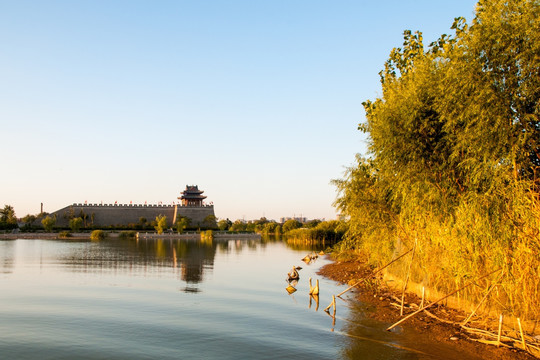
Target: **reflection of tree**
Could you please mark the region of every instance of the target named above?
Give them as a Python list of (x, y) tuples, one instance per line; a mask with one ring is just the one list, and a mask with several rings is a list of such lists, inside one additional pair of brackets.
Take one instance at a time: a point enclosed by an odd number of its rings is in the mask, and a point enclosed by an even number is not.
[(0, 244), (0, 273), (8, 274), (13, 272), (14, 252), (14, 241), (2, 241)]

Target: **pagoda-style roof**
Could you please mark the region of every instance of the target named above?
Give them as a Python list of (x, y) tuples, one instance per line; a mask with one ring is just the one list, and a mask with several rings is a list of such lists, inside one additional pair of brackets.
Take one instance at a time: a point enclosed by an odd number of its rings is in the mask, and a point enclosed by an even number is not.
[(181, 197), (177, 198), (182, 200), (186, 199), (187, 200), (202, 200), (208, 197), (205, 197), (207, 196), (201, 195), (204, 191), (199, 190), (197, 185), (191, 185), (193, 186), (186, 185), (186, 189), (181, 193)]

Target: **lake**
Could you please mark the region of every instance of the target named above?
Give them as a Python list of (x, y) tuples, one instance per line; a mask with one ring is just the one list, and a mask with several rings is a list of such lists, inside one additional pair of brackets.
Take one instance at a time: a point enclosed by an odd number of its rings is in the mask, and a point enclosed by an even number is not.
[[(306, 254), (320, 249), (307, 247), (294, 248), (281, 241), (245, 240), (216, 240), (203, 242), (192, 240), (129, 240), (111, 239), (98, 242), (82, 240), (0, 240), (0, 359), (334, 359), (429, 359), (452, 358), (450, 350), (436, 346), (423, 346), (398, 328), (393, 332), (383, 331), (390, 324), (374, 321), (365, 315), (366, 309), (350, 295), (338, 299), (335, 319), (323, 310), (332, 302), (332, 295), (341, 292), (346, 287), (316, 275), (317, 270), (330, 261), (320, 257), (308, 265), (301, 261)], [(286, 277), (293, 265), (301, 266), (299, 281), (293, 294), (288, 294)], [(319, 304), (309, 296), (308, 277), (320, 280)]]

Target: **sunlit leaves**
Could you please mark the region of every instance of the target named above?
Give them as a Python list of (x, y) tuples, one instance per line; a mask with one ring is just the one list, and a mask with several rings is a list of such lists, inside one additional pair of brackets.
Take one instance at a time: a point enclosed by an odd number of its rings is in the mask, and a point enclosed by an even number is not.
[(403, 246), (410, 247), (412, 238), (419, 239), (417, 281), (426, 281), (432, 286), (449, 289), (464, 280), (498, 268), (505, 269), (504, 297), (511, 300), (512, 311), (522, 311), (514, 307), (516, 303), (526, 304), (526, 295), (540, 301), (536, 290), (540, 280), (525, 281), (524, 270), (531, 266), (540, 267), (538, 251), (529, 254), (524, 250), (540, 248), (539, 213), (540, 121), (540, 3), (536, 0), (491, 0), (479, 2), (475, 19), (469, 26), (463, 18), (456, 18), (451, 28), (454, 34), (442, 36), (425, 49), (420, 32), (405, 31), (403, 47), (393, 49), (381, 73), (382, 97), (363, 102), (367, 121), (357, 128), (369, 135), (369, 153), (366, 158), (358, 157), (355, 165), (347, 170), (344, 179), (333, 181), (340, 192), (335, 206), (350, 219), (347, 238), (343, 245), (351, 248), (368, 250), (372, 260), (382, 264)]

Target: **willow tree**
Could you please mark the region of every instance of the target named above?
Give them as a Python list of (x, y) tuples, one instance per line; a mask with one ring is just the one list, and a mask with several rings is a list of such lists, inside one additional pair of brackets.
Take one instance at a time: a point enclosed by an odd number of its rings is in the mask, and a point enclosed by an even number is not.
[[(504, 287), (499, 301), (516, 313), (531, 315), (538, 311), (529, 305), (539, 302), (540, 272), (540, 214), (538, 170), (540, 161), (540, 4), (537, 0), (479, 1), (474, 21), (469, 26), (462, 18), (454, 19), (452, 36), (444, 35), (425, 48), (421, 32), (405, 31), (403, 47), (393, 49), (381, 73), (382, 97), (363, 103), (367, 121), (358, 127), (369, 135), (369, 153), (366, 158), (358, 157), (355, 165), (347, 170), (344, 179), (334, 181), (340, 191), (336, 205), (351, 221), (345, 246), (369, 250), (372, 262), (384, 263), (404, 246), (410, 248), (415, 238), (419, 243), (416, 279), (443, 290), (451, 290), (466, 280), (502, 268)], [(465, 296), (479, 297), (474, 288)], [(398, 264), (393, 270), (399, 277), (401, 269)]]

